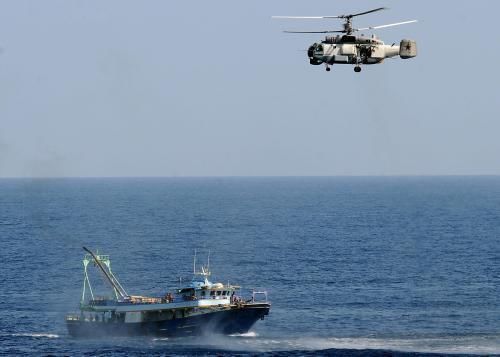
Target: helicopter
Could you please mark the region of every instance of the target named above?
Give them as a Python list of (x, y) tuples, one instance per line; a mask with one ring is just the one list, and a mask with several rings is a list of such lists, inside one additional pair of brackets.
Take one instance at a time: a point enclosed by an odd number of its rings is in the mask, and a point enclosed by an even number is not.
[(389, 24), (362, 28), (354, 28), (352, 22), (353, 18), (359, 16), (388, 9), (385, 7), (382, 7), (374, 9), (352, 14), (332, 16), (271, 16), (275, 19), (344, 19), (343, 30), (309, 31), (283, 31), (286, 33), (322, 33), (326, 34), (335, 33), (339, 33), (343, 35), (326, 36), (324, 40), (319, 43), (315, 43), (308, 47), (307, 54), (311, 65), (318, 65), (325, 64), (327, 72), (331, 70), (330, 66), (334, 64), (350, 64), (355, 66), (354, 71), (361, 72), (361, 65), (380, 64), (387, 58), (391, 58), (399, 55), (403, 59), (409, 59), (417, 56), (417, 50), (416, 41), (407, 39), (401, 40), (399, 45), (393, 44), (387, 45), (374, 34), (369, 37), (364, 35), (358, 36), (354, 35), (355, 32), (378, 29), (413, 23), (417, 22), (417, 20), (412, 20)]

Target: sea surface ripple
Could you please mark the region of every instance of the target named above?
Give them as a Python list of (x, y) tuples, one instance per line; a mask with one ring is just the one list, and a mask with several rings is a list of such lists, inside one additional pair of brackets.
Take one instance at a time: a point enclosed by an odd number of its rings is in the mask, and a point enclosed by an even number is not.
[[(333, 354), (337, 355), (488, 354), (500, 354), (500, 177), (329, 177), (249, 178), (0, 179), (0, 249), (1, 268), (0, 291), (0, 355), (98, 355), (113, 356), (138, 355), (304, 355)], [(211, 249), (212, 280), (239, 284), (246, 288), (266, 288), (272, 303), (270, 315), (257, 323), (249, 334), (176, 339), (143, 337), (125, 338), (75, 339), (68, 336), (64, 323), (65, 313), (77, 310), (82, 284), (82, 245), (111, 255), (113, 270), (129, 293), (159, 295), (178, 286), (178, 276), (190, 276), (194, 247)]]

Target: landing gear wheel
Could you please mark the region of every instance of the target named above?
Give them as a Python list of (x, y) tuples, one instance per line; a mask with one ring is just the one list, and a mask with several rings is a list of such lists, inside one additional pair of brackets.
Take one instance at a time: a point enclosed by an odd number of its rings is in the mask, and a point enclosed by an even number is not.
[(355, 68), (354, 66), (354, 71), (357, 72), (361, 72), (361, 67), (360, 66), (356, 66)]
[(328, 72), (332, 69), (330, 67), (326, 67), (326, 71)]

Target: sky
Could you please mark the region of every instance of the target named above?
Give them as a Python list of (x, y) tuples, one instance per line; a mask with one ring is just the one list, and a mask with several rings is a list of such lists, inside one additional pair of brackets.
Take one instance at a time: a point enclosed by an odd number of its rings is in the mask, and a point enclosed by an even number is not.
[[(500, 53), (498, 21), (500, 2), (492, 0), (464, 1), (313, 1), (282, 0), (268, 1), (152, 1), (0, 0), (0, 177), (293, 176), (380, 175), (500, 175)], [(351, 65), (334, 65), (331, 72), (309, 64), (305, 49), (324, 37), (320, 34), (286, 34), (281, 31), (340, 29), (340, 20), (271, 20), (272, 15), (336, 15), (367, 10), (384, 5), (390, 9), (354, 18), (355, 28), (418, 19), (418, 23), (377, 30), (376, 35), (389, 44), (405, 38), (417, 40), (418, 56), (411, 60), (389, 59), (383, 64), (364, 67), (361, 73), (355, 73)]]

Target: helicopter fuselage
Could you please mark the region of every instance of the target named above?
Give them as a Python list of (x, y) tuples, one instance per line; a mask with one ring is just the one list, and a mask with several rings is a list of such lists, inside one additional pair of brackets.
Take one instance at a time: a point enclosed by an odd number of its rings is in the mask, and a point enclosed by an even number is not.
[(309, 47), (307, 52), (311, 65), (317, 65), (324, 64), (328, 66), (334, 64), (353, 64), (357, 66), (381, 63), (386, 58), (394, 57), (399, 55), (402, 58), (411, 58), (417, 56), (416, 46), (416, 42), (411, 40), (402, 40), (399, 45), (395, 44), (387, 45), (382, 41), (373, 36), (369, 37), (349, 35), (341, 36), (328, 36), (320, 43), (315, 43)]
[(288, 19), (344, 19), (343, 30), (309, 31), (283, 31), (289, 33), (342, 33), (345, 35), (327, 36), (325, 40), (319, 43), (315, 43), (308, 48), (307, 52), (311, 65), (316, 65), (325, 64), (327, 71), (330, 71), (330, 65), (338, 63), (343, 64), (355, 64), (354, 71), (361, 72), (361, 65), (375, 64), (383, 62), (385, 58), (390, 58), (399, 55), (402, 59), (414, 58), (417, 54), (416, 42), (412, 40), (402, 40), (398, 46), (395, 42), (391, 45), (386, 45), (374, 35), (370, 37), (352, 35), (357, 31), (374, 30), (413, 23), (417, 22), (417, 20), (411, 20), (381, 25), (362, 28), (353, 28), (353, 18), (358, 16), (372, 13), (387, 9), (384, 6), (370, 10), (351, 14), (347, 14), (332, 16), (273, 16), (273, 18)]

